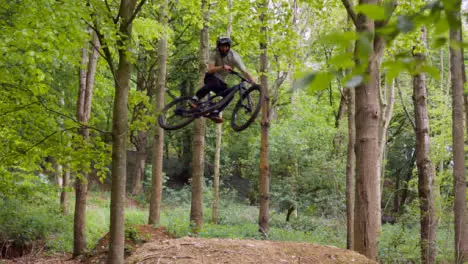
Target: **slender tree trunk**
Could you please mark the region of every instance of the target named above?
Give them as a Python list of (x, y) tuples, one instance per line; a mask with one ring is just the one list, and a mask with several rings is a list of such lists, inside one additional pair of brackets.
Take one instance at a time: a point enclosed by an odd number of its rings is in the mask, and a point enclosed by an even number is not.
[[(260, 16), (261, 25), (260, 33), (264, 38), (260, 43), (260, 48), (262, 52), (260, 56), (260, 62), (261, 84), (265, 96), (261, 110), (261, 136), (260, 159), (260, 175), (259, 184), (260, 200), (259, 223), (259, 231), (262, 235), (267, 236), (269, 229), (269, 204), (270, 196), (269, 191), (270, 179), (269, 156), (268, 140), (270, 121), (270, 113), (268, 89), (268, 72), (267, 49), (267, 42), (266, 13), (262, 13)], [(264, 0), (261, 5), (266, 11), (268, 8), (268, 0)]]
[[(90, 55), (87, 50), (89, 45), (85, 44), (82, 54), (82, 68), (80, 71), (80, 86), (77, 104), (77, 119), (83, 126), (77, 131), (82, 137), (86, 141), (89, 135), (89, 131), (86, 126), (90, 117), (94, 84), (94, 79), (98, 57), (98, 50), (100, 46), (96, 33), (92, 33), (93, 43), (91, 49), (92, 51)], [(87, 183), (88, 177), (87, 173), (83, 172), (77, 178), (75, 182), (75, 194), (74, 229), (74, 243), (73, 256), (76, 257), (85, 253), (86, 251), (86, 235), (85, 231), (86, 223), (85, 218), (86, 220)]]
[[(163, 162), (164, 140), (164, 130), (158, 125), (154, 136), (153, 145), (153, 156), (152, 179), (152, 186), (151, 199), (149, 213), (149, 219), (148, 223), (154, 225), (160, 225), (160, 215), (162, 200), (163, 178)], [(159, 113), (164, 107), (165, 98), (166, 78), (167, 56), (167, 50), (168, 34), (164, 30), (164, 34), (159, 41), (158, 54), (158, 61), (159, 69), (157, 81), (156, 113)], [(163, 13), (161, 17), (161, 24), (167, 27), (168, 15), (167, 10), (168, 0), (165, 0), (162, 7)]]
[[(194, 130), (193, 147), (192, 172), (192, 196), (190, 216), (190, 220), (193, 232), (197, 233), (202, 229), (203, 221), (203, 192), (204, 170), (204, 159), (205, 137), (205, 118), (199, 118), (195, 120)], [(200, 88), (203, 84), (204, 75), (207, 70), (207, 64), (209, 48), (209, 37), (208, 33), (209, 13), (209, 0), (202, 0), (202, 6), (204, 21), (204, 25), (200, 33), (199, 64), (200, 62), (199, 69), (200, 72), (199, 81)]]
[[(139, 131), (136, 131), (130, 134), (130, 139), (131, 143), (135, 146), (136, 151), (135, 166), (135, 170), (132, 179), (132, 186), (131, 195), (137, 195), (141, 192), (143, 188), (142, 183), (143, 182), (146, 163), (147, 153), (146, 149), (147, 147), (147, 133), (144, 129)], [(142, 70), (137, 72), (136, 89), (137, 91), (142, 92), (149, 89), (150, 81), (146, 81), (145, 75)], [(144, 103), (139, 102), (133, 109), (133, 114), (131, 122), (135, 122), (141, 120), (145, 114), (144, 111), (145, 107)], [(141, 65), (144, 64), (144, 54), (140, 51), (139, 56), (137, 63)]]
[(70, 166), (68, 163), (65, 169), (62, 174), (63, 179), (62, 182), (62, 186), (60, 198), (61, 210), (64, 215), (68, 215), (69, 211), (68, 210), (68, 199), (69, 201), (68, 193), (67, 189), (69, 185), (70, 173)]
[[(468, 218), (466, 204), (466, 178), (464, 140), (464, 89), (463, 84), (465, 77), (463, 57), (462, 50), (450, 46), (450, 65), (452, 92), (452, 113), (453, 167), (454, 196), (455, 234), (455, 245), (456, 263), (463, 263), (468, 260)], [(461, 1), (457, 1), (457, 9), (453, 15), (458, 19), (458, 28), (450, 30), (450, 40), (456, 42), (461, 43), (462, 39), (461, 35), (462, 26), (460, 18), (460, 9)]]
[[(387, 137), (387, 132), (393, 113), (395, 98), (395, 80), (391, 80), (390, 86), (386, 78), (383, 91), (380, 86), (380, 81), (379, 79), (380, 105), (381, 110), (380, 114), (379, 137), (379, 156), (377, 162), (379, 177), (378, 181), (379, 183), (378, 187), (379, 187), (378, 193), (379, 197), (378, 199), (379, 203), (378, 219), (381, 219), (382, 214), (381, 211), (381, 206), (384, 177), (385, 175), (385, 157)], [(381, 231), (381, 221), (378, 221), (378, 230)]]
[(126, 192), (126, 170), (127, 166), (126, 161), (126, 145), (128, 129), (128, 112), (127, 107), (131, 73), (132, 68), (129, 47), (131, 35), (132, 24), (131, 20), (136, 6), (136, 0), (121, 0), (119, 12), (120, 21), (118, 46), (118, 50), (119, 62), (115, 77), (115, 94), (112, 125), (112, 164), (111, 169), (112, 181), (110, 219), (110, 233), (109, 249), (107, 263), (112, 264), (120, 264), (124, 262), (124, 215)]
[(399, 210), (400, 201), (399, 196), (400, 190), (400, 174), (398, 173), (396, 173), (395, 187), (394, 192), (394, 201), (393, 199), (394, 204), (393, 209), (393, 213), (398, 213), (400, 209)]
[[(427, 90), (425, 82), (425, 74), (421, 73), (413, 77), (413, 93), (415, 120), (416, 148), (416, 162), (418, 170), (418, 191), (420, 203), (421, 243), (421, 262), (427, 264), (436, 263), (436, 245), (435, 241), (436, 233), (436, 220), (434, 202), (434, 169), (429, 154), (430, 143), (429, 130), (429, 120), (427, 108)], [(421, 40), (424, 46), (426, 42), (426, 30), (423, 26), (421, 29)], [(419, 53), (414, 54), (415, 60), (425, 60), (425, 54)]]
[[(354, 241), (355, 250), (373, 260), (377, 260), (377, 232), (380, 224), (379, 211), (380, 206), (379, 197), (379, 179), (378, 162), (376, 158), (379, 156), (378, 142), (379, 134), (379, 119), (380, 113), (378, 87), (379, 83), (380, 65), (383, 54), (384, 46), (384, 41), (378, 34), (372, 40), (372, 34), (367, 34), (375, 30), (373, 21), (361, 13), (357, 15), (356, 27), (358, 32), (369, 38), (369, 42), (373, 44), (373, 49), (369, 55), (368, 59), (367, 73), (369, 77), (368, 82), (362, 83), (356, 87), (356, 190), (355, 210)], [(355, 55), (359, 56), (362, 45), (358, 40), (355, 47)], [(359, 4), (377, 4), (378, 0), (360, 0)]]
[(234, 0), (228, 0), (229, 17), (228, 20), (227, 32), (226, 32), (228, 37), (230, 37), (232, 32), (232, 23), (233, 19), (232, 10), (232, 1)]
[(222, 124), (217, 124), (217, 136), (215, 153), (214, 174), (213, 184), (214, 194), (213, 202), (212, 207), (212, 222), (216, 224), (218, 221), (218, 213), (219, 195), (220, 173), (220, 158), (221, 154), (222, 136)]
[[(217, 127), (217, 136), (215, 150), (214, 170), (213, 185), (213, 192), (214, 198), (213, 196), (212, 211), (212, 222), (216, 224), (218, 221), (219, 194), (220, 174), (220, 160), (222, 141), (222, 136), (223, 132), (222, 125), (221, 123), (216, 125)], [(232, 0), (228, 0), (229, 16), (228, 24), (226, 33), (228, 38), (231, 36), (232, 28)]]
[(147, 155), (146, 147), (147, 143), (147, 131), (139, 131), (137, 136), (136, 145), (136, 161), (135, 172), (133, 180), (132, 189), (132, 195), (137, 195), (142, 192), (143, 187), (143, 183), (145, 172), (146, 163)]
[(335, 127), (338, 128), (339, 128), (340, 124), (340, 122), (343, 118), (345, 116), (346, 110), (346, 99), (342, 88), (340, 88), (340, 90), (342, 93), (340, 97), (340, 102), (338, 110), (336, 116), (335, 123)]
[(355, 167), (356, 163), (355, 150), (355, 140), (356, 136), (355, 125), (355, 90), (352, 88), (347, 88), (346, 92), (348, 115), (348, 138), (347, 155), (346, 178), (346, 197), (347, 219), (347, 249), (354, 249), (354, 214), (355, 192)]

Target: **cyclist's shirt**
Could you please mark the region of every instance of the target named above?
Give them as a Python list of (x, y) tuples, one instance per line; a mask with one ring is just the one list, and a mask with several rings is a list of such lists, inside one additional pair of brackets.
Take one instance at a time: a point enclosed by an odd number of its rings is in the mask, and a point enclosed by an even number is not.
[[(208, 64), (213, 64), (216, 66), (221, 66), (225, 64), (230, 66), (234, 68), (236, 68), (244, 73), (247, 71), (245, 66), (241, 58), (238, 54), (238, 53), (230, 49), (228, 53), (225, 57), (222, 57), (217, 49), (211, 52), (209, 57)], [(226, 78), (229, 74), (229, 72), (225, 70), (221, 70), (221, 71), (215, 73), (215, 76), (221, 80), (225, 82), (226, 82)]]

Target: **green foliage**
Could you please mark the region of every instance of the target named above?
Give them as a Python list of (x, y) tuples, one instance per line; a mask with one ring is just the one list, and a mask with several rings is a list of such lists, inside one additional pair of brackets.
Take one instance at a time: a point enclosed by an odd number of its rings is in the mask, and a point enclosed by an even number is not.
[(18, 243), (23, 244), (36, 241), (44, 240), (62, 231), (60, 230), (66, 227), (68, 218), (60, 217), (60, 211), (51, 204), (46, 204), (44, 200), (50, 201), (52, 199), (46, 197), (42, 197), (44, 201), (40, 202), (39, 201), (27, 203), (13, 199), (5, 199), (0, 201), (0, 240), (2, 241), (13, 240)]

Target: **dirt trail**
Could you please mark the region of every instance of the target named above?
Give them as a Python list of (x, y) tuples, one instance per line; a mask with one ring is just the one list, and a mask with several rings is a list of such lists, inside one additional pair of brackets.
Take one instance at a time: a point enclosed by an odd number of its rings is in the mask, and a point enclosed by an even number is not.
[[(330, 246), (324, 246), (308, 243), (260, 240), (220, 239), (213, 238), (209, 239), (187, 237), (176, 239), (163, 228), (154, 228), (148, 225), (136, 226), (140, 240), (134, 241), (126, 241), (126, 264), (147, 264), (151, 263), (168, 264), (221, 264), (225, 263), (244, 264), (250, 263), (267, 264), (273, 263), (286, 264), (325, 264), (330, 263), (343, 264), (348, 263), (377, 264), (354, 251), (350, 251)], [(108, 234), (98, 242), (95, 250), (91, 251), (89, 257), (81, 260), (71, 259), (69, 255), (61, 255), (47, 256), (43, 255), (27, 256), (12, 260), (0, 260), (0, 264), (25, 263), (46, 263), (50, 264), (63, 263), (71, 264), (86, 263), (106, 263), (108, 242)]]
[(126, 261), (127, 264), (171, 263), (184, 264), (188, 263), (199, 264), (209, 264), (232, 263), (240, 264), (255, 263), (295, 263), (299, 264), (336, 263), (376, 263), (355, 252), (337, 248), (306, 243), (258, 240), (216, 239), (205, 239), (185, 237), (180, 239), (171, 239), (148, 243), (137, 249)]

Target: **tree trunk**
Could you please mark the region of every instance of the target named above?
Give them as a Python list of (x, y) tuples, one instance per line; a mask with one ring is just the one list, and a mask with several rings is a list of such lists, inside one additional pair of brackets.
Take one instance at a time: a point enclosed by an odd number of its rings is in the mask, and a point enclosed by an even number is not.
[[(213, 196), (212, 211), (212, 222), (216, 224), (218, 221), (219, 194), (220, 174), (220, 160), (222, 141), (222, 136), (223, 132), (222, 127), (222, 123), (216, 125), (217, 127), (217, 136), (215, 150), (214, 170), (213, 185), (213, 192), (214, 198)], [(226, 33), (228, 38), (231, 36), (232, 28), (232, 21), (233, 17), (232, 14), (232, 0), (228, 0), (229, 16), (227, 29)]]
[[(379, 79), (379, 87), (380, 99), (379, 101), (381, 110), (380, 113), (379, 138), (379, 143), (378, 141), (379, 149), (379, 155), (377, 161), (378, 172), (379, 177), (378, 182), (379, 182), (378, 186), (379, 188), (377, 193), (379, 197), (378, 200), (379, 204), (378, 211), (378, 219), (381, 219), (381, 205), (383, 186), (385, 171), (385, 166), (383, 165), (385, 162), (385, 157), (387, 137), (387, 132), (392, 116), (394, 107), (395, 95), (394, 91), (395, 85), (395, 80), (391, 80), (391, 85), (389, 85), (387, 80), (385, 79), (384, 89), (382, 91)], [(381, 231), (381, 221), (378, 221), (378, 230)]]
[[(132, 180), (132, 184), (131, 195), (137, 195), (141, 192), (143, 188), (142, 184), (144, 177), (146, 163), (147, 153), (146, 149), (147, 147), (147, 131), (143, 130), (131, 132), (130, 137), (130, 142), (134, 145), (136, 150), (135, 169)], [(150, 78), (144, 78), (146, 77), (142, 70), (137, 71), (136, 90), (142, 92), (150, 89)], [(145, 115), (144, 111), (145, 107), (144, 103), (140, 102), (135, 106), (133, 110), (133, 114), (131, 122), (141, 121), (144, 115)], [(144, 64), (144, 55), (141, 51), (138, 56), (139, 56), (137, 63), (141, 65)], [(147, 92), (147, 94), (151, 94), (151, 92)]]
[[(378, 217), (380, 205), (378, 198), (379, 184), (379, 178), (378, 163), (376, 158), (379, 154), (378, 144), (379, 132), (379, 119), (380, 113), (378, 87), (379, 83), (380, 65), (383, 54), (384, 46), (384, 40), (378, 34), (372, 39), (367, 40), (373, 44), (373, 49), (366, 59), (368, 63), (366, 74), (369, 78), (368, 82), (362, 83), (356, 87), (356, 143), (355, 147), (356, 151), (356, 192), (355, 209), (354, 242), (355, 250), (373, 260), (377, 260), (377, 233), (380, 221)], [(357, 17), (356, 25), (357, 31), (365, 36), (372, 38), (370, 32), (374, 32), (374, 22), (363, 14), (359, 13)], [(358, 58), (362, 45), (358, 39), (355, 48), (355, 53), (358, 60), (358, 65), (361, 64), (359, 60), (364, 58)], [(377, 4), (378, 0), (360, 0), (359, 4)]]
[(118, 50), (119, 62), (115, 77), (115, 94), (112, 124), (112, 163), (111, 170), (112, 180), (110, 218), (110, 237), (107, 263), (112, 264), (119, 264), (124, 262), (124, 215), (126, 191), (126, 170), (127, 166), (126, 161), (126, 145), (128, 129), (128, 112), (127, 107), (131, 73), (132, 68), (129, 47), (131, 35), (132, 23), (132, 18), (137, 0), (121, 0), (119, 12), (119, 16), (121, 20), (118, 33)]
[(147, 143), (147, 131), (140, 131), (137, 136), (136, 145), (136, 164), (132, 187), (132, 195), (137, 195), (142, 192), (143, 187), (143, 183), (145, 172), (146, 163), (147, 155), (146, 147)]
[[(436, 243), (435, 239), (436, 223), (434, 201), (433, 187), (434, 179), (434, 169), (429, 154), (430, 143), (429, 132), (429, 121), (427, 107), (427, 92), (424, 72), (413, 76), (413, 95), (415, 119), (416, 151), (416, 161), (418, 172), (418, 191), (420, 203), (421, 243), (421, 262), (427, 264), (436, 263)], [(426, 39), (426, 30), (423, 26), (421, 29), (421, 42), (425, 47)], [(413, 55), (417, 61), (422, 61), (427, 57), (422, 53), (417, 53)]]
[(213, 188), (214, 194), (212, 208), (212, 222), (216, 224), (218, 221), (218, 213), (219, 195), (220, 173), (220, 160), (222, 141), (222, 124), (217, 124), (217, 136), (215, 153), (214, 170)]
[[(190, 220), (193, 232), (197, 233), (202, 229), (203, 221), (203, 192), (204, 170), (204, 159), (205, 137), (205, 118), (199, 118), (195, 120), (194, 129), (193, 147), (192, 166), (192, 196), (190, 216)], [(208, 33), (209, 13), (209, 0), (202, 0), (202, 6), (204, 21), (204, 25), (200, 33), (199, 64), (200, 62), (199, 69), (200, 74), (199, 79), (199, 87), (203, 85), (204, 76), (207, 69), (207, 64), (209, 48), (209, 37)]]
[[(468, 220), (466, 204), (466, 185), (464, 141), (464, 89), (463, 84), (465, 77), (463, 57), (462, 50), (454, 47), (450, 45), (450, 65), (452, 92), (452, 113), (453, 167), (454, 196), (455, 234), (455, 245), (456, 263), (462, 263), (468, 259)], [(458, 6), (456, 11), (453, 15), (458, 19), (458, 28), (450, 30), (450, 40), (461, 44), (462, 39), (461, 34), (462, 26), (460, 18), (460, 9), (461, 1), (457, 1)]]
[[(153, 145), (153, 156), (152, 179), (152, 188), (148, 223), (154, 225), (160, 225), (160, 215), (162, 199), (163, 179), (163, 162), (164, 140), (164, 130), (158, 125), (154, 136)], [(157, 80), (157, 95), (155, 112), (158, 113), (164, 108), (165, 97), (166, 79), (167, 53), (167, 48), (168, 36), (166, 31), (164, 31), (163, 35), (159, 41), (158, 54), (158, 62), (159, 68)], [(163, 13), (161, 17), (161, 24), (167, 27), (167, 23), (168, 15), (167, 10), (168, 0), (165, 0), (162, 7)]]
[(344, 89), (340, 88), (341, 93), (342, 93), (340, 97), (340, 102), (338, 110), (336, 115), (335, 122), (335, 127), (338, 128), (339, 128), (340, 124), (340, 122), (343, 118), (346, 112), (346, 99), (344, 93), (343, 95), (343, 90)]
[[(89, 120), (91, 112), (92, 98), (94, 83), (94, 79), (98, 57), (98, 49), (101, 47), (97, 36), (93, 31), (92, 35), (93, 37), (91, 49), (93, 51), (89, 55), (87, 50), (89, 45), (86, 43), (82, 51), (82, 68), (80, 71), (80, 85), (77, 104), (77, 121), (84, 125), (80, 128), (79, 127), (78, 133), (82, 136), (83, 140), (87, 140), (90, 132), (86, 126)], [(74, 227), (74, 243), (73, 256), (76, 257), (85, 253), (86, 251), (86, 234), (85, 230), (86, 224), (85, 218), (86, 220), (87, 183), (88, 177), (87, 173), (83, 172), (77, 178), (75, 182), (75, 198)]]
[(348, 138), (347, 155), (346, 178), (346, 193), (347, 227), (347, 249), (354, 249), (354, 226), (354, 218), (355, 188), (355, 167), (356, 163), (355, 150), (355, 140), (356, 136), (355, 125), (355, 90), (351, 88), (346, 89), (346, 94), (348, 114)]
[[(259, 231), (263, 236), (267, 236), (269, 229), (269, 192), (270, 178), (269, 157), (268, 140), (270, 121), (270, 113), (268, 89), (268, 72), (267, 49), (267, 42), (266, 14), (262, 13), (260, 16), (261, 25), (260, 33), (264, 38), (260, 43), (260, 48), (262, 52), (260, 56), (260, 63), (261, 85), (264, 92), (264, 97), (263, 104), (261, 107), (261, 135), (260, 158), (260, 167), (259, 190), (260, 199), (259, 222)], [(264, 0), (261, 5), (266, 11), (268, 8), (268, 0)]]
[(60, 198), (61, 210), (64, 215), (68, 215), (69, 211), (68, 210), (68, 202), (69, 198), (68, 197), (68, 193), (67, 189), (69, 185), (70, 173), (70, 166), (68, 163), (65, 169), (62, 174), (63, 179), (62, 182), (62, 186)]

